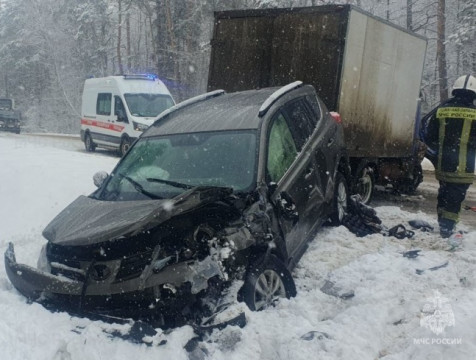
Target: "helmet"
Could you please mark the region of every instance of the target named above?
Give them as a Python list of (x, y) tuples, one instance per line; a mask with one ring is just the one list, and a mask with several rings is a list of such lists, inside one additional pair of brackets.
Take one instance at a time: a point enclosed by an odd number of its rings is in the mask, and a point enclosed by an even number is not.
[(452, 94), (455, 95), (455, 90), (465, 90), (473, 92), (476, 96), (476, 78), (471, 75), (463, 75), (458, 78), (453, 85)]

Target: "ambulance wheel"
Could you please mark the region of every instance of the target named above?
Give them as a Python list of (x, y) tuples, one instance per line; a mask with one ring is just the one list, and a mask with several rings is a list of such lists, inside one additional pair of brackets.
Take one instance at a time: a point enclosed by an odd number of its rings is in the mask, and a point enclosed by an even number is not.
[(91, 137), (89, 133), (86, 133), (84, 141), (86, 151), (90, 152), (94, 152), (96, 148), (96, 144), (93, 142)]
[(124, 136), (122, 139), (119, 150), (121, 157), (125, 155), (125, 154), (129, 149), (131, 145), (131, 142), (129, 138), (130, 137)]

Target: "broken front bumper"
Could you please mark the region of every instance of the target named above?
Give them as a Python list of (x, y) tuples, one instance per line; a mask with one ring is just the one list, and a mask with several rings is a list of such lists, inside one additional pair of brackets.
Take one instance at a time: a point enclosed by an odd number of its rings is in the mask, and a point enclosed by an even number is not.
[(139, 277), (122, 281), (115, 281), (113, 276), (110, 280), (98, 281), (88, 277), (85, 281), (72, 280), (63, 276), (57, 276), (30, 266), (17, 263), (13, 246), (10, 242), (4, 256), (6, 272), (14, 287), (22, 294), (30, 300), (42, 303), (62, 303), (64, 308), (72, 307), (80, 311), (85, 310), (94, 312), (113, 313), (115, 311), (102, 311), (117, 309), (121, 314), (126, 307), (137, 307), (142, 303), (151, 310), (151, 304), (155, 304), (159, 307), (170, 305), (177, 305), (177, 298), (184, 300), (207, 288), (209, 279), (215, 276), (224, 277), (219, 264), (209, 256), (201, 261), (188, 261), (167, 266), (155, 273), (150, 265), (146, 267)]

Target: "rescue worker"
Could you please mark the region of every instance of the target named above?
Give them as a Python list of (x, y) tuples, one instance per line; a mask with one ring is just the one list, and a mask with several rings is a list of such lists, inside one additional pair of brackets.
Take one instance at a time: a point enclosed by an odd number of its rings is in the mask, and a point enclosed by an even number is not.
[(425, 143), (437, 153), (434, 161), (436, 178), (440, 184), (438, 195), (437, 210), (440, 233), (443, 238), (447, 238), (451, 236), (458, 221), (462, 203), (465, 198), (467, 190), (474, 180), (476, 147), (476, 78), (470, 75), (460, 76), (455, 82), (452, 91), (453, 97), (441, 104), (424, 118), (423, 122), (427, 121)]

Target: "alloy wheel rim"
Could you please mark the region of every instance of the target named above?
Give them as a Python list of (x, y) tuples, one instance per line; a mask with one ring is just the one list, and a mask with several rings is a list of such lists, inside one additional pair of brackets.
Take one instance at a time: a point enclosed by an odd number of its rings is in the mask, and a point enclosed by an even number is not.
[(256, 282), (255, 286), (254, 301), (256, 310), (261, 310), (271, 306), (275, 303), (278, 299), (286, 297), (286, 291), (282, 280), (278, 273), (273, 270), (268, 269), (261, 273)]
[(370, 198), (371, 191), (372, 187), (372, 181), (370, 175), (366, 172), (359, 180), (359, 186), (360, 190), (359, 193), (361, 195), (363, 203), (367, 203)]
[(345, 186), (343, 182), (338, 183), (337, 204), (337, 208), (339, 222), (340, 220), (341, 222), (344, 217), (347, 207), (347, 192)]
[(125, 154), (128, 150), (130, 146), (128, 142), (124, 142), (122, 146), (122, 153)]

